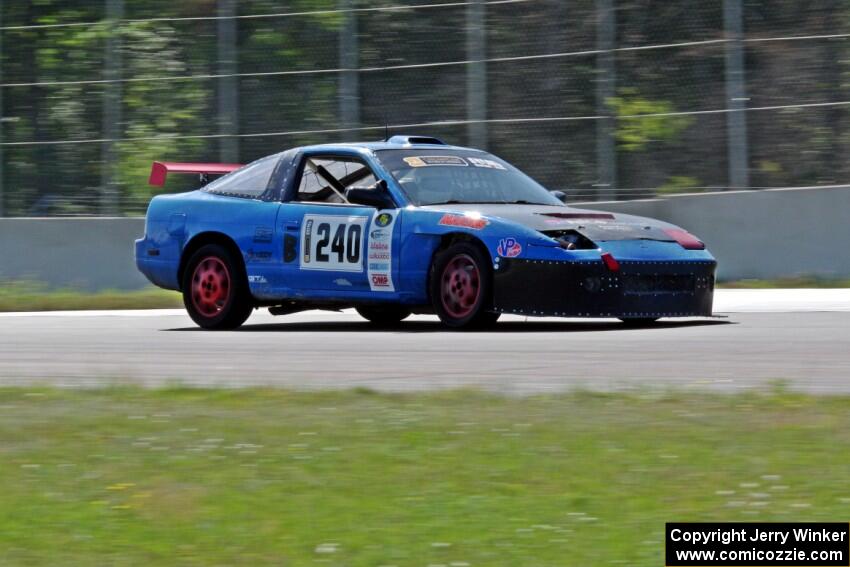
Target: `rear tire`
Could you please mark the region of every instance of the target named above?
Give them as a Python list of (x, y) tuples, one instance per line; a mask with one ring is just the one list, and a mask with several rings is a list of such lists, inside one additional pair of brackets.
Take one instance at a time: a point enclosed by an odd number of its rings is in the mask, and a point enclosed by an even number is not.
[(492, 277), (490, 262), (477, 246), (468, 242), (458, 242), (437, 253), (433, 259), (430, 276), (429, 287), (432, 306), (443, 324), (456, 329), (485, 327), (493, 324), (499, 319), (499, 314), (490, 311), (492, 300)]
[(224, 247), (217, 244), (210, 244), (202, 247), (191, 256), (184, 273), (182, 285), (184, 306), (194, 322), (204, 329), (221, 330), (238, 328), (250, 315), (253, 308), (253, 303), (244, 269), (241, 263)]
[(388, 306), (368, 306), (356, 307), (356, 310), (360, 315), (371, 323), (378, 325), (392, 325), (397, 324), (411, 315), (411, 311), (401, 306), (390, 305)]

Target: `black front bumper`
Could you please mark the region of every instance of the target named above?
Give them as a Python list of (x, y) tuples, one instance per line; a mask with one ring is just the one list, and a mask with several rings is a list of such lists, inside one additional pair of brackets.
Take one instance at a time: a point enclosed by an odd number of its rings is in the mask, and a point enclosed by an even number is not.
[(698, 316), (711, 316), (712, 310), (716, 262), (712, 260), (694, 261), (619, 261), (620, 271), (610, 271), (602, 261), (573, 262), (514, 259), (502, 259), (494, 275), (494, 308), (497, 312), (542, 316), (644, 318)]

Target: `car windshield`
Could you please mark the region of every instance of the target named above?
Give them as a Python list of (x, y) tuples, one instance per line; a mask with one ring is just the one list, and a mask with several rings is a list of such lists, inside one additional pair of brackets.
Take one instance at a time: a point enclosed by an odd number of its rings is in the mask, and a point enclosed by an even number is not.
[(400, 185), (410, 200), (418, 206), (445, 204), (483, 204), (488, 203), (562, 205), (560, 201), (535, 181), (508, 163), (490, 154), (469, 150), (428, 149), (410, 149), (406, 150), (380, 150), (376, 152), (379, 160)]

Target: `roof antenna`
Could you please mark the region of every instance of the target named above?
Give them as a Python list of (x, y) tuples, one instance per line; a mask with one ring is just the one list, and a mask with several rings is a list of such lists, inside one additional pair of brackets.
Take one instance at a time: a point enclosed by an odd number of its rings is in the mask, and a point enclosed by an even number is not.
[(384, 140), (386, 143), (389, 139), (388, 128), (388, 123), (385, 122), (385, 140)]

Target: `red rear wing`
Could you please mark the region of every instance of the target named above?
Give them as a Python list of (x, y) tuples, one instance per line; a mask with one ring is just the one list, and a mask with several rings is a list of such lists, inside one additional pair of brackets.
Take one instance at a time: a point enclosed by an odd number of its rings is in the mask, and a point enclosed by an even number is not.
[(154, 162), (152, 166), (151, 173), (149, 179), (149, 184), (156, 186), (163, 186), (167, 177), (168, 173), (222, 175), (241, 168), (243, 164), (205, 163), (188, 163), (166, 162)]

